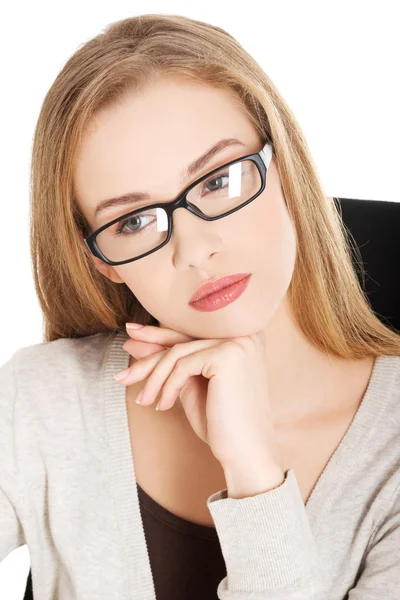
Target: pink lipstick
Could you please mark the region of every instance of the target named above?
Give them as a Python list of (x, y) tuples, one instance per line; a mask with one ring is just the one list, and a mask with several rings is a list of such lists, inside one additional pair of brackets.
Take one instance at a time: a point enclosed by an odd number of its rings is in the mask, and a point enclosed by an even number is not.
[(220, 278), (201, 287), (192, 297), (189, 303), (194, 309), (201, 311), (208, 312), (217, 310), (235, 301), (245, 290), (250, 280), (251, 274), (236, 274), (236, 275)]

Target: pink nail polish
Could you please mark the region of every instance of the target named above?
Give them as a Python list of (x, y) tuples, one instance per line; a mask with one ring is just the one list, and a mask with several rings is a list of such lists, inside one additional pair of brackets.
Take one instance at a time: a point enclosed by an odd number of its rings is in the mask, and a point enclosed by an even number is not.
[(136, 323), (126, 323), (126, 328), (131, 329), (138, 329), (144, 327), (143, 325)]
[(114, 375), (115, 379), (118, 381), (122, 380), (123, 378), (129, 374), (130, 370), (129, 368), (128, 368)]

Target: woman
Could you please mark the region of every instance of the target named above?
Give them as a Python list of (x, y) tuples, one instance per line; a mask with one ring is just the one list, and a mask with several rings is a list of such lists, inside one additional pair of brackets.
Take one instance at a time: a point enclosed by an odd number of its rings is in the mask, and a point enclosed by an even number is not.
[[(32, 252), (36, 289), (45, 317), (45, 343), (19, 349), (1, 369), (2, 466), (0, 496), (3, 526), (0, 559), (25, 542), (30, 549), (34, 598), (180, 599), (185, 598), (329, 599), (394, 597), (399, 583), (400, 490), (399, 485), (400, 337), (377, 319), (358, 284), (340, 215), (322, 188), (300, 127), (269, 78), (233, 37), (218, 27), (179, 16), (144, 15), (115, 23), (80, 48), (65, 65), (45, 98), (35, 133), (32, 167)], [(114, 377), (127, 370), (127, 378)]]

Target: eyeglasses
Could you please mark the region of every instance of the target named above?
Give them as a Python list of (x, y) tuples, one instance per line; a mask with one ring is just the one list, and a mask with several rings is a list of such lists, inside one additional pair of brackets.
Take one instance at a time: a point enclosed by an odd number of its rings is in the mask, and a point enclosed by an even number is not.
[(267, 143), (260, 152), (241, 157), (227, 163), (211, 171), (194, 182), (188, 187), (173, 201), (145, 206), (124, 214), (103, 225), (84, 239), (85, 244), (93, 255), (110, 265), (119, 265), (138, 260), (160, 249), (169, 242), (173, 231), (172, 214), (178, 208), (183, 207), (204, 220), (212, 221), (226, 217), (247, 205), (260, 195), (265, 188), (267, 171), (272, 155), (272, 145)]

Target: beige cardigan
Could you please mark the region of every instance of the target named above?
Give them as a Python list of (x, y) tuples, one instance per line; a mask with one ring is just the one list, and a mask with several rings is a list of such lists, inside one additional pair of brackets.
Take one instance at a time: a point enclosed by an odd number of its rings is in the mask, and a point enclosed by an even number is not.
[[(154, 585), (139, 507), (130, 443), (125, 400), (126, 388), (116, 382), (113, 375), (129, 365), (129, 355), (121, 348), (129, 335), (123, 330), (74, 339), (64, 339), (22, 347), (0, 369), (0, 561), (16, 548), (26, 543), (30, 552), (34, 600), (155, 600)], [(236, 499), (226, 497), (226, 489), (209, 496), (207, 504), (216, 527), (227, 572), (216, 591), (221, 600), (398, 600), (400, 596), (400, 357), (378, 357), (360, 408), (304, 506), (293, 468), (288, 470), (282, 486), (252, 497)]]

